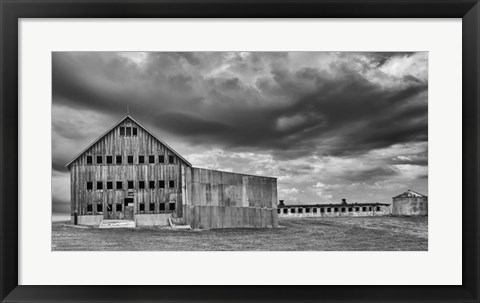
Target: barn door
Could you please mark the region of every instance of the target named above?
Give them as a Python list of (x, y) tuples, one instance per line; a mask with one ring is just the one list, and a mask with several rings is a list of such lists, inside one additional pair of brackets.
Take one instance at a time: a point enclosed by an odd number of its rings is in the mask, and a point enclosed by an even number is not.
[(112, 204), (106, 204), (106, 207), (104, 211), (104, 219), (115, 219), (115, 216), (113, 210), (114, 205)]
[(124, 198), (124, 211), (125, 219), (128, 220), (133, 220), (134, 218), (134, 199), (132, 198)]

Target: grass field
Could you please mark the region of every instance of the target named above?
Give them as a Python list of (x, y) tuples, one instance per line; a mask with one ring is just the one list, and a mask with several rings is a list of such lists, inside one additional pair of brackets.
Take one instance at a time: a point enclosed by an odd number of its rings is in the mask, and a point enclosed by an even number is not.
[(249, 250), (268, 251), (385, 251), (397, 250), (420, 251), (428, 250), (428, 217), (372, 217), (358, 218), (292, 218), (279, 220), (280, 228), (274, 229), (229, 229), (184, 231), (165, 228), (109, 229), (81, 228), (74, 226), (67, 222), (54, 222), (52, 230), (52, 250), (60, 251), (67, 250), (81, 251), (88, 250), (95, 251), (99, 250), (108, 251), (163, 251), (167, 250), (192, 251), (245, 251)]

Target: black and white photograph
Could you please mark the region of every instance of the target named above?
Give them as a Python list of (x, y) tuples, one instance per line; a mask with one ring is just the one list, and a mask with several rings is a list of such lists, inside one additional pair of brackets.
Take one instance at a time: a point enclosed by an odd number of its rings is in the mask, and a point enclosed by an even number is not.
[(251, 52), (247, 51), (203, 52), (68, 52), (52, 52), (52, 251), (428, 251), (428, 52), (359, 52), (331, 51)]

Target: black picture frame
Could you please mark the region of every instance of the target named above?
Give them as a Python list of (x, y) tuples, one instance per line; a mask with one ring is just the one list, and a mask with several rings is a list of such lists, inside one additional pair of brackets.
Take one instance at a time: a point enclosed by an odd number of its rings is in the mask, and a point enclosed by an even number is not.
[[(138, 301), (161, 302), (174, 301), (195, 302), (227, 301), (238, 302), (249, 301), (266, 302), (277, 301), (370, 302), (374, 301), (389, 302), (479, 302), (479, 222), (478, 193), (479, 155), (478, 151), (479, 103), (479, 21), (480, 7), (477, 0), (339, 0), (335, 1), (323, 0), (222, 0), (179, 0), (175, 1), (163, 0), (101, 0), (97, 1), (83, 0), (0, 0), (1, 24), (1, 82), (0, 123), (1, 127), (0, 144), (0, 236), (0, 299), (4, 302), (72, 301), (81, 302), (121, 302)], [(463, 181), (462, 222), (462, 273), (463, 285), (457, 286), (39, 286), (18, 286), (18, 190), (18, 122), (18, 19), (23, 18), (203, 18), (462, 18), (462, 90), (462, 116)]]

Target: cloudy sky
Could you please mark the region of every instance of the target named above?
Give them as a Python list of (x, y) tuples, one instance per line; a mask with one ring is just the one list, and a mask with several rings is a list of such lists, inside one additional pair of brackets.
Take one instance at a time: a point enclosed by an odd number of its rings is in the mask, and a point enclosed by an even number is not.
[(132, 116), (174, 148), (195, 166), (244, 173), (278, 177), (278, 199), (285, 199), (287, 204), (339, 202), (344, 197), (350, 202), (391, 202), (391, 197), (410, 189), (427, 194), (428, 172), (428, 119), (428, 53), (278, 52), (191, 52), (187, 53), (121, 52), (61, 52), (52, 54), (53, 91), (52, 110), (53, 177), (53, 212), (69, 212), (69, 175), (65, 166), (74, 156), (125, 115), (128, 104)]

